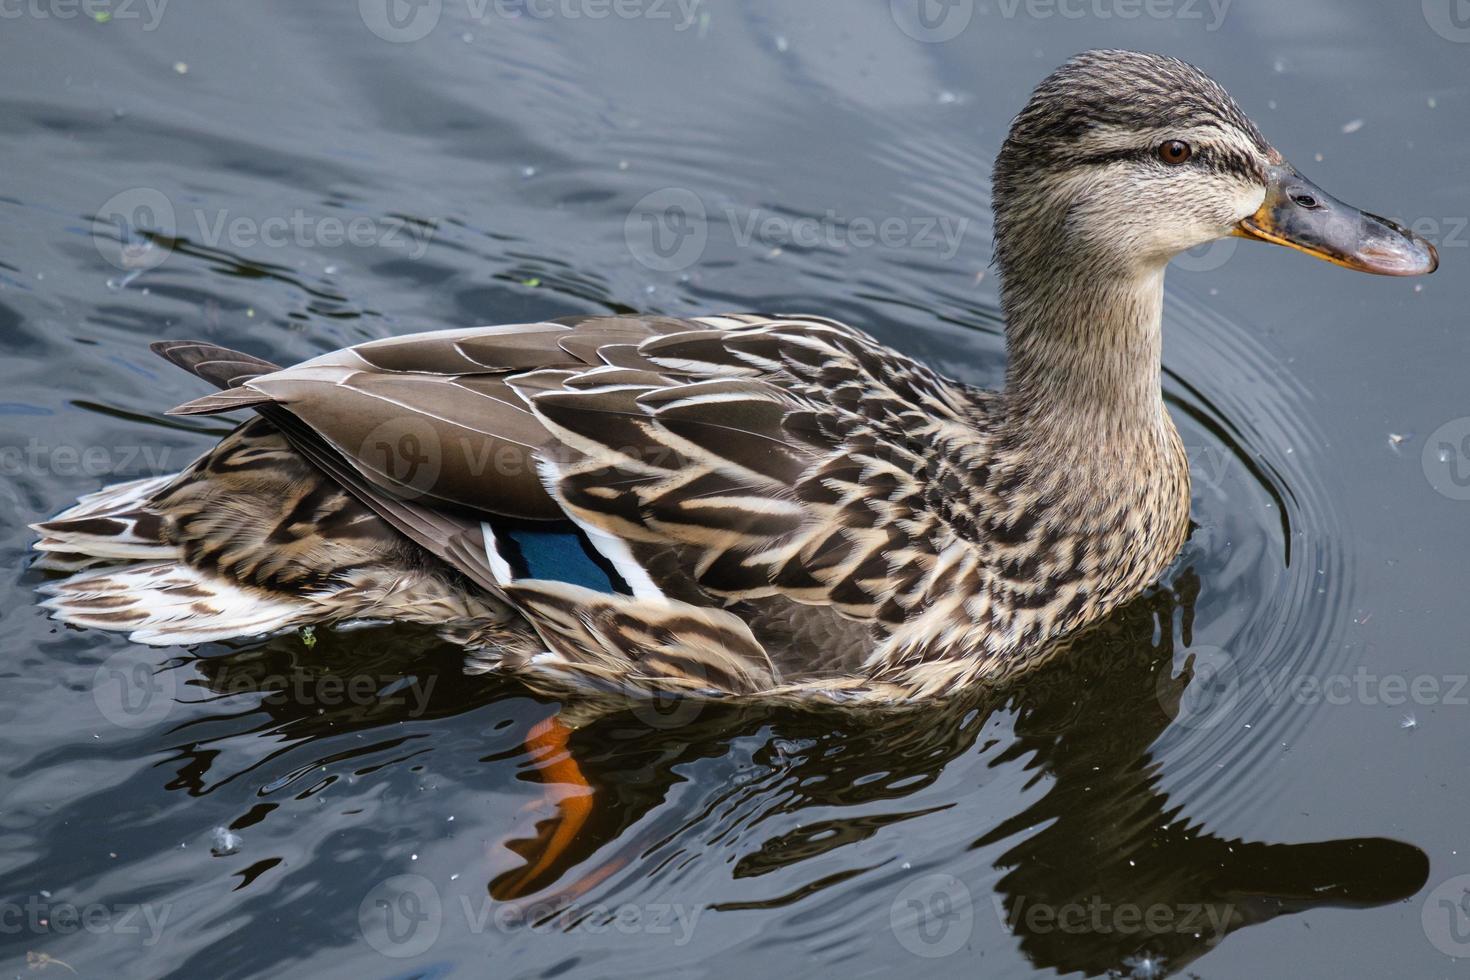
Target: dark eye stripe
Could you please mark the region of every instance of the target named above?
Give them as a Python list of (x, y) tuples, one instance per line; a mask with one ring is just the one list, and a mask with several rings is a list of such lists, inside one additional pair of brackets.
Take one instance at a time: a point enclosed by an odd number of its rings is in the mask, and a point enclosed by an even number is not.
[(1076, 160), (1077, 165), (1082, 166), (1102, 165), (1115, 162), (1136, 161), (1152, 158), (1155, 152), (1153, 148), (1133, 148), (1101, 152), (1081, 157)]
[[(1235, 175), (1247, 180), (1260, 180), (1261, 176), (1254, 160), (1235, 150), (1225, 150), (1215, 147), (1195, 147), (1190, 160), (1182, 166), (1193, 164), (1206, 167), (1214, 172)], [(1106, 151), (1078, 157), (1072, 162), (1076, 166), (1095, 166), (1118, 162), (1134, 162), (1138, 161), (1159, 162), (1157, 146), (1143, 147)]]

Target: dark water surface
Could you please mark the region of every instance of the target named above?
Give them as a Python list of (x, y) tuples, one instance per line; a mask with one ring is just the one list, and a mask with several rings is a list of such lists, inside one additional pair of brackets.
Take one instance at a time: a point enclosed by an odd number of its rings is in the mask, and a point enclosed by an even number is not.
[[(1445, 3), (1220, 1), (933, 4), (919, 20), (910, 0), (680, 4), (434, 0), (386, 19), (383, 1), (99, 5), (95, 19), (58, 0), (0, 5), (0, 497), (6, 577), (0, 611), (0, 954), (7, 972), (129, 976), (949, 976), (1450, 977), (1470, 967), (1470, 690), (1466, 685), (1470, 504), (1466, 217), (1470, 195), (1470, 25)], [(499, 905), (488, 894), (547, 813), (521, 740), (556, 708), (512, 681), (465, 675), (457, 652), (411, 629), (382, 629), (162, 650), (52, 624), (35, 605), (25, 526), (109, 481), (180, 469), (224, 427), (161, 415), (202, 388), (146, 351), (151, 339), (201, 337), (288, 364), (352, 342), (426, 329), (604, 311), (790, 310), (841, 317), (969, 382), (997, 383), (1003, 363), (990, 254), (988, 168), (1010, 117), (1037, 79), (1077, 49), (1108, 45), (1161, 50), (1191, 59), (1223, 81), (1284, 153), (1335, 195), (1415, 224), (1440, 242), (1444, 268), (1427, 281), (1372, 280), (1258, 244), (1227, 244), (1182, 258), (1171, 275), (1165, 358), (1167, 396), (1194, 463), (1196, 533), (1163, 582), (1020, 687), (917, 716), (890, 718), (669, 706), (600, 719), (575, 734), (572, 747), (597, 790), (594, 817), (557, 882), (594, 881), (571, 905)]]

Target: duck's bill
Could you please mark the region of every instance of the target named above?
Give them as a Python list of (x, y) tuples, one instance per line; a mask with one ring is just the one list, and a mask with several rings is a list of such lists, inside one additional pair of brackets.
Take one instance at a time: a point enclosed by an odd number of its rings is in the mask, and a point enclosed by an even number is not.
[(1331, 197), (1288, 165), (1271, 168), (1266, 199), (1257, 212), (1236, 226), (1235, 235), (1290, 247), (1349, 269), (1381, 275), (1409, 276), (1433, 273), (1438, 266), (1438, 254), (1431, 242), (1388, 219), (1362, 211)]

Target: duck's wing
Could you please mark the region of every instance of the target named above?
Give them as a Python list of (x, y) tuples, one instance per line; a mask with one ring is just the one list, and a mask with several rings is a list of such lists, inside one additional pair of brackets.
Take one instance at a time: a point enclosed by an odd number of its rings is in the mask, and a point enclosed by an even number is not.
[(208, 413), (248, 405), (266, 413), (312, 458), (356, 492), (376, 498), (411, 538), (463, 569), (506, 586), (506, 561), (495, 532), (498, 519), (574, 521), (625, 583), (631, 605), (678, 601), (691, 607), (723, 607), (750, 620), (767, 619), (772, 601), (819, 607), (881, 635), (906, 620), (946, 544), (974, 529), (964, 499), (984, 461), (974, 401), (964, 389), (849, 327), (821, 318), (737, 316), (702, 318), (585, 317), (541, 323), (418, 334), (364, 344), (253, 378), (177, 410)]

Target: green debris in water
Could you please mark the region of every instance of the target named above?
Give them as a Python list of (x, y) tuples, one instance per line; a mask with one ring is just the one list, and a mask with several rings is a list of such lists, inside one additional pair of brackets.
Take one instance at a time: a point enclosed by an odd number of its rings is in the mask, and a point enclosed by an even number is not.
[(308, 625), (300, 628), (299, 632), (302, 643), (308, 649), (313, 648), (317, 641), (314, 630), (314, 626)]
[(541, 279), (536, 277), (532, 277), (523, 280), (523, 285), (531, 288), (535, 288), (541, 286)]
[(107, 11), (98, 11), (93, 14), (94, 21), (99, 24), (104, 24), (109, 22), (112, 18), (112, 14)]

